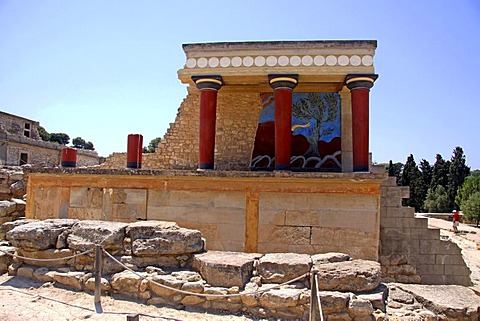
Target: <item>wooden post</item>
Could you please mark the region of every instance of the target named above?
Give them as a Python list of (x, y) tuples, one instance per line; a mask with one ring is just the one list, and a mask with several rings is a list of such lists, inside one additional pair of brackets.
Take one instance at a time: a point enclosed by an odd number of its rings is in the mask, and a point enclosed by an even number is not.
[(139, 321), (139, 314), (130, 314), (128, 315), (127, 316), (127, 321)]
[(100, 303), (101, 297), (101, 281), (102, 261), (103, 263), (102, 256), (102, 249), (100, 245), (95, 245), (95, 281), (94, 296), (94, 300), (95, 304)]
[(316, 295), (315, 297), (316, 292), (315, 287), (316, 289), (315, 282), (316, 282), (315, 275), (312, 271), (310, 274), (310, 285), (311, 289), (310, 296), (310, 302), (309, 317), (309, 321), (315, 321), (315, 305), (316, 299), (315, 301)]

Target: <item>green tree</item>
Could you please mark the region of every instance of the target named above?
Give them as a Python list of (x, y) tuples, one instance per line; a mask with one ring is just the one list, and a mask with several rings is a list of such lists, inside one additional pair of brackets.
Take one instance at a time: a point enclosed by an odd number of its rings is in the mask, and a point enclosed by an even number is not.
[(84, 139), (80, 137), (77, 137), (72, 140), (73, 147), (81, 149), (92, 150), (94, 150), (94, 146), (92, 142), (88, 141), (88, 142), (84, 140)]
[(89, 141), (85, 143), (85, 149), (88, 150), (95, 150), (94, 145), (92, 142)]
[(468, 176), (465, 180), (461, 187), (458, 189), (457, 194), (455, 199), (455, 203), (461, 208), (464, 203), (475, 193), (480, 191), (480, 176)]
[(149, 143), (148, 147), (143, 147), (143, 153), (154, 153), (156, 149), (160, 143), (162, 139), (160, 138), (162, 137), (159, 137), (152, 139)]
[(448, 185), (448, 181), (449, 163), (444, 160), (440, 154), (436, 154), (436, 161), (433, 167), (432, 178), (430, 185), (431, 190), (440, 185), (444, 187), (445, 189)]
[(70, 138), (67, 134), (63, 133), (52, 133), (51, 132), (49, 141), (56, 142), (62, 145), (66, 145), (70, 142)]
[(468, 220), (475, 221), (477, 227), (479, 226), (480, 218), (480, 192), (478, 191), (474, 193), (463, 203), (462, 204), (461, 208), (463, 212), (463, 213)]
[(475, 176), (476, 177), (480, 176), (480, 169), (476, 169), (470, 172), (471, 177), (472, 176)]
[(399, 182), (400, 186), (409, 186), (410, 192), (410, 198), (404, 201), (404, 205), (414, 207), (416, 211), (420, 211), (423, 207), (422, 188), (422, 179), (421, 174), (418, 168), (414, 159), (414, 155), (410, 154), (404, 166)]
[(397, 184), (399, 183), (403, 167), (403, 164), (399, 162), (393, 163), (392, 160), (390, 160), (387, 168), (388, 174), (388, 176), (395, 176), (397, 180)]
[(85, 145), (85, 143), (86, 143), (84, 139), (80, 137), (77, 137), (72, 140), (73, 147), (78, 148), (79, 148), (83, 149)]
[(461, 147), (456, 147), (453, 152), (449, 168), (448, 181), (448, 186), (447, 191), (449, 196), (451, 209), (460, 209), (459, 204), (455, 205), (455, 198), (458, 190), (463, 184), (466, 178), (470, 173), (470, 167), (467, 166), (465, 156)]
[(42, 126), (38, 126), (37, 130), (39, 135), (43, 141), (49, 141), (50, 139), (50, 135)]
[[(419, 165), (419, 169), (421, 173), (420, 177), (419, 188), (419, 197), (422, 201), (422, 205), (425, 202), (427, 195), (429, 187), (431, 183), (433, 173), (433, 169), (432, 167), (427, 160), (423, 159), (422, 160)], [(425, 210), (424, 206), (422, 206), (422, 210)]]
[(427, 212), (434, 213), (444, 213), (450, 211), (449, 202), (449, 198), (446, 190), (442, 184), (437, 186), (429, 189), (427, 195), (424, 205)]

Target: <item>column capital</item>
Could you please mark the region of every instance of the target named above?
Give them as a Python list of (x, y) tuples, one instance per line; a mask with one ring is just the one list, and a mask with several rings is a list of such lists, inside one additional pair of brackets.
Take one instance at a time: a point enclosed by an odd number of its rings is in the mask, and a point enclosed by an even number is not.
[(270, 85), (272, 89), (288, 89), (292, 90), (297, 86), (298, 82), (298, 74), (269, 74), (268, 77), (269, 81), (269, 85)]
[(202, 90), (215, 90), (217, 91), (224, 85), (222, 77), (219, 75), (203, 75), (195, 76), (195, 75), (190, 78), (195, 82), (197, 89)]
[(364, 89), (368, 90), (373, 87), (374, 82), (378, 78), (378, 74), (348, 74), (345, 79), (345, 84), (350, 90), (359, 89)]

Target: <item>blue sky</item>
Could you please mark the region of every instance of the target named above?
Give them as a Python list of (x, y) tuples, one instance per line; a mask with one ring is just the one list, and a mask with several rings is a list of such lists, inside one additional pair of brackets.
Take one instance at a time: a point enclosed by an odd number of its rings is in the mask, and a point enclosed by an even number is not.
[(50, 132), (65, 132), (72, 138), (79, 136), (93, 142), (100, 155), (107, 156), (113, 152), (126, 151), (127, 134), (143, 133), (145, 145), (154, 137), (163, 137), (187, 91), (175, 74), (185, 64), (185, 57), (181, 47), (182, 43), (233, 41), (370, 39), (379, 40), (374, 64), (379, 77), (371, 92), (370, 125), (370, 147), (375, 162), (404, 161), (411, 152), (418, 163), (423, 157), (433, 163), (437, 152), (449, 160), (456, 145), (462, 147), (472, 168), (480, 168), (480, 101), (478, 83), (480, 72), (480, 0), (371, 1), (367, 0), (309, 1), (130, 1), (112, 0), (52, 1), (0, 0), (0, 110), (36, 120)]

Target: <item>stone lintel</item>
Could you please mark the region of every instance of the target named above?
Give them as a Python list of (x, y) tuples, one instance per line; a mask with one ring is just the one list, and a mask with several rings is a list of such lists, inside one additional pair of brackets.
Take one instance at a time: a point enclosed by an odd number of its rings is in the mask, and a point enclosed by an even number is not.
[[(373, 40), (333, 41), (277, 41), (255, 42), (232, 42), (189, 44), (182, 45), (187, 59), (184, 67), (178, 71), (178, 76), (182, 83), (193, 85), (191, 75), (208, 75), (214, 74), (222, 76), (228, 91), (230, 91), (229, 87), (241, 87), (240, 91), (247, 91), (256, 89), (269, 91), (267, 74), (300, 74), (299, 83), (307, 86), (305, 89), (300, 88), (296, 90), (309, 90), (308, 85), (317, 85), (317, 87), (310, 90), (329, 91), (338, 91), (342, 89), (346, 74), (374, 74), (373, 59), (378, 42)], [(248, 86), (258, 86), (258, 88), (252, 88)]]

